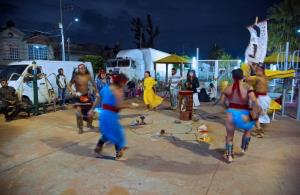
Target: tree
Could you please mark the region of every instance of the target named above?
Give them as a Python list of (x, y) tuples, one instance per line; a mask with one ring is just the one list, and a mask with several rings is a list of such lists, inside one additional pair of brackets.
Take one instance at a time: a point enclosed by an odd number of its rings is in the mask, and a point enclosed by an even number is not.
[[(154, 42), (155, 38), (159, 35), (160, 31), (158, 26), (154, 26), (152, 20), (151, 16), (149, 13), (147, 16), (147, 25), (146, 29), (145, 26), (142, 21), (139, 17), (136, 17), (132, 18), (131, 25), (131, 30), (134, 34), (134, 43), (136, 44), (137, 48), (145, 48), (154, 47)], [(147, 33), (147, 38), (146, 40), (145, 30)]]
[(104, 64), (104, 60), (101, 56), (95, 55), (86, 55), (82, 57), (78, 60), (85, 62), (91, 62), (93, 67), (93, 70), (95, 74), (99, 72), (98, 71), (101, 69), (104, 69), (105, 68)]
[(299, 29), (300, 17), (300, 1), (296, 0), (284, 0), (284, 1), (269, 8), (268, 13), (269, 24), (268, 27), (269, 36), (268, 45), (268, 51), (272, 52), (279, 51), (281, 45), (285, 45), (286, 42), (289, 42), (291, 51), (298, 49), (300, 44), (299, 35), (297, 37), (297, 26)]
[(159, 32), (159, 27), (157, 26), (154, 27), (152, 21), (151, 15), (149, 13), (147, 16), (147, 28), (148, 38), (147, 47), (149, 47), (153, 48), (154, 46), (154, 41), (155, 37), (157, 37), (159, 35), (160, 31)]
[(220, 58), (220, 60), (233, 60), (233, 57), (229, 54), (225, 52), (224, 52)]
[(136, 18), (132, 18), (131, 25), (131, 30), (134, 34), (134, 43), (136, 44), (137, 48), (140, 48), (145, 47), (145, 39), (144, 26), (140, 18), (138, 17), (134, 17)]
[(209, 59), (216, 60), (221, 58), (224, 53), (225, 53), (223, 48), (222, 48), (217, 44), (215, 43), (212, 47), (209, 52)]
[(11, 21), (7, 21), (6, 24), (7, 29), (8, 28), (13, 27), (15, 27), (15, 23), (14, 22), (10, 20)]

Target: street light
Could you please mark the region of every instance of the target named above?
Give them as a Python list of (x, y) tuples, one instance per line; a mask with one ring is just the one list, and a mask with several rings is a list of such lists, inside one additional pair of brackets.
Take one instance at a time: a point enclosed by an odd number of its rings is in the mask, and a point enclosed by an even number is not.
[[(63, 23), (61, 22), (60, 21), (59, 26), (61, 33), (61, 38), (62, 54), (62, 61), (65, 61), (65, 52), (64, 37), (64, 32)], [(79, 22), (79, 20), (80, 19), (76, 18), (72, 21), (71, 21), (67, 27), (67, 28), (65, 32), (67, 32), (69, 28), (70, 28), (74, 21), (75, 22)]]
[(65, 31), (65, 33), (66, 33), (74, 22), (79, 22), (79, 18), (73, 18), (75, 19), (71, 21), (68, 25)]

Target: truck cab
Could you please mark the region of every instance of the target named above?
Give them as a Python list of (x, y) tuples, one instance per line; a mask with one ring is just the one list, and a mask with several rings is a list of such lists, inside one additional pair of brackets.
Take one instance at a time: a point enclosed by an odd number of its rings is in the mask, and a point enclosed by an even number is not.
[(136, 63), (133, 59), (129, 58), (117, 58), (115, 59), (109, 59), (106, 63), (106, 67), (107, 71), (111, 71), (110, 70), (114, 73), (122, 73), (126, 74), (129, 79), (131, 79), (137, 76), (136, 73)]
[[(28, 103), (33, 103), (33, 65), (24, 64), (21, 64), (17, 65), (9, 65), (4, 67), (0, 73), (0, 78), (4, 77), (8, 79), (8, 85), (14, 87), (17, 93), (19, 100), (24, 101)], [(37, 73), (38, 97), (39, 103), (50, 103), (51, 99), (50, 95), (50, 91), (54, 89), (43, 73), (43, 71), (42, 67), (38, 66), (37, 67)]]

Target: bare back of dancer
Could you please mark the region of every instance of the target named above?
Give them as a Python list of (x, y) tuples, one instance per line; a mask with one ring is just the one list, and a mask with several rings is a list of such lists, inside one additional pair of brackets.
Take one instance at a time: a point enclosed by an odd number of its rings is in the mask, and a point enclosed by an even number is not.
[(266, 76), (262, 75), (263, 76), (257, 75), (256, 78), (255, 91), (258, 93), (267, 93), (268, 91), (268, 78)]
[[(230, 103), (233, 103), (243, 105), (247, 105), (249, 101), (249, 99), (248, 92), (253, 89), (251, 86), (246, 83), (243, 83), (243, 84), (239, 86), (240, 88), (241, 96), (240, 98), (238, 94), (236, 89), (233, 94), (230, 98), (227, 98)], [(232, 93), (233, 87), (233, 85), (229, 85), (224, 91), (224, 94), (228, 96)], [(222, 101), (224, 101), (223, 99)]]

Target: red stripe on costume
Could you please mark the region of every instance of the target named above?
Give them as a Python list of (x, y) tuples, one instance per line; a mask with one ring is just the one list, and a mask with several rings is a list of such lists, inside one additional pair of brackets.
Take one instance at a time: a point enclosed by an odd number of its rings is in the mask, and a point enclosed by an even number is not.
[(242, 109), (250, 110), (249, 106), (247, 105), (238, 104), (234, 103), (229, 103), (229, 108)]
[(262, 96), (266, 96), (267, 94), (268, 93), (263, 93), (255, 92), (256, 97)]
[(119, 112), (119, 109), (113, 106), (107, 104), (103, 104), (102, 108), (105, 110), (108, 110), (114, 112)]

